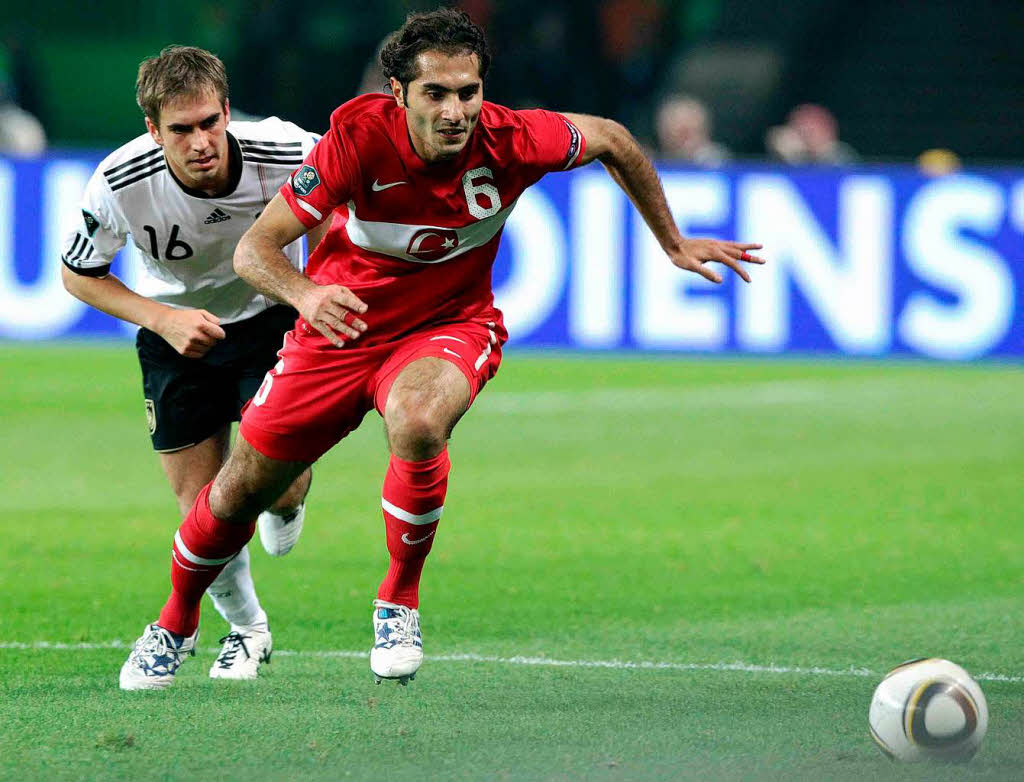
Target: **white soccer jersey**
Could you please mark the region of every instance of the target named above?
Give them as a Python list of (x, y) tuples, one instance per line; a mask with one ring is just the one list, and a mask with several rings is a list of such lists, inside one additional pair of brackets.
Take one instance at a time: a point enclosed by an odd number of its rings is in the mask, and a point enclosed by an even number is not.
[[(146, 266), (135, 292), (175, 308), (203, 308), (228, 323), (244, 320), (272, 306), (274, 302), (257, 292), (233, 271), (232, 259), (236, 244), (320, 137), (272, 116), (259, 122), (231, 122), (227, 128), (234, 157), (241, 153), (241, 177), (226, 196), (210, 197), (186, 188), (175, 179), (167, 167), (161, 147), (146, 133), (116, 150), (101, 163), (88, 182), (82, 204), (83, 223), (67, 237), (62, 254), (63, 263), (78, 274), (101, 277), (109, 272), (111, 261), (130, 236)], [(304, 268), (301, 239), (283, 249), (297, 270)]]

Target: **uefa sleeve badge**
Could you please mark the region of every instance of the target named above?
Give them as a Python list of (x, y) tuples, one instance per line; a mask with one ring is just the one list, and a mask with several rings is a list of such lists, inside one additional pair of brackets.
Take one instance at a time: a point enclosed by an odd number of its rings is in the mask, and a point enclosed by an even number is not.
[(322, 183), (315, 169), (309, 165), (303, 165), (295, 174), (292, 179), (292, 187), (294, 192), (300, 196), (307, 196), (317, 187)]

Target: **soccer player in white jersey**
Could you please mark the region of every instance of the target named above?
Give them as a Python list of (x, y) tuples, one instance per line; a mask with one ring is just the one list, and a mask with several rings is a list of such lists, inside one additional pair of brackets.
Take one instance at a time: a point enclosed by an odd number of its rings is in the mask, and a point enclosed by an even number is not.
[[(189, 510), (201, 488), (213, 478), (228, 453), (231, 424), (259, 387), (297, 313), (256, 291), (234, 273), (232, 259), (236, 244), (319, 138), (294, 125), (272, 117), (258, 122), (230, 122), (227, 79), (221, 60), (200, 48), (172, 46), (139, 65), (136, 96), (149, 131), (116, 150), (100, 164), (87, 185), (82, 207), (82, 223), (67, 237), (62, 256), (64, 285), (72, 295), (107, 313), (140, 326), (137, 339), (150, 435), (183, 515)], [(270, 658), (273, 638), (252, 582), (247, 549), (241, 549), (207, 591), (231, 628), (210, 674), (212, 678), (247, 679), (256, 677), (259, 665)], [(262, 544), (273, 556), (287, 553), (299, 538), (311, 476), (308, 469), (296, 478), (259, 521)], [(148, 626), (132, 652), (146, 662), (128, 688), (143, 689), (158, 686), (165, 630)], [(136, 292), (109, 273), (112, 259), (130, 237), (146, 267)], [(299, 241), (284, 250), (293, 266), (301, 270), (305, 256)], [(322, 238), (322, 231), (310, 241), (310, 248)], [(209, 564), (182, 562), (183, 567)]]

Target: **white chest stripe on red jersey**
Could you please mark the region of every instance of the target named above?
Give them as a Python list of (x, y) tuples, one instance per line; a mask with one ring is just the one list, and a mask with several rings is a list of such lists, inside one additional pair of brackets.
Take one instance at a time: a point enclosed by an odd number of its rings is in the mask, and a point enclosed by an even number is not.
[(350, 215), (345, 227), (351, 242), (362, 249), (418, 263), (437, 263), (449, 260), (489, 242), (501, 229), (514, 207), (516, 202), (486, 218), (474, 221), (462, 227), (444, 227), (371, 221), (363, 220), (356, 215), (354, 203), (348, 202)]

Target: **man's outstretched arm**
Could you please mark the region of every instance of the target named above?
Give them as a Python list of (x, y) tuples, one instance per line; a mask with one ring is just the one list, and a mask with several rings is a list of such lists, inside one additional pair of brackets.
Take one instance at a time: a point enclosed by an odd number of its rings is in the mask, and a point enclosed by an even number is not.
[(277, 193), (239, 242), (234, 253), (233, 264), (236, 273), (261, 292), (294, 307), (308, 324), (322, 334), (337, 347), (343, 347), (345, 339), (355, 340), (367, 327), (365, 322), (354, 315), (366, 312), (367, 306), (346, 287), (338, 285), (319, 286), (293, 267), (282, 249), (307, 232), (307, 228), (295, 216), (282, 196)]
[(760, 249), (762, 245), (709, 239), (687, 239), (681, 235), (669, 208), (661, 183), (652, 164), (628, 130), (617, 122), (594, 116), (565, 113), (566, 117), (580, 130), (587, 142), (581, 165), (597, 159), (605, 166), (611, 176), (630, 198), (675, 266), (692, 271), (716, 283), (722, 282), (721, 276), (706, 266), (706, 262), (720, 262), (732, 269), (747, 283), (750, 279), (742, 264), (746, 262), (764, 264), (764, 259), (751, 255), (746, 251)]

